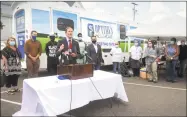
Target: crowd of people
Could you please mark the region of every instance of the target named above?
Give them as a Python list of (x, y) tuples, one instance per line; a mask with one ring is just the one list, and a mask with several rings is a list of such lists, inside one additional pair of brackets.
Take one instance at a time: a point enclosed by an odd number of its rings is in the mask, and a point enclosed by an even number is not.
[[(80, 32), (78, 35), (79, 39), (78, 42), (74, 39), (73, 36), (73, 28), (69, 27), (67, 27), (65, 31), (66, 36), (57, 42), (55, 40), (55, 35), (50, 35), (50, 40), (46, 45), (45, 49), (47, 57), (47, 66), (48, 74), (49, 72), (51, 76), (57, 74), (57, 65), (60, 64), (66, 65), (71, 64), (76, 64), (78, 59), (84, 58), (84, 52), (88, 56), (87, 61), (89, 63), (94, 63), (94, 69), (99, 71), (102, 61), (103, 63), (101, 46), (97, 43), (97, 37), (92, 35), (91, 39), (92, 43), (86, 46), (84, 47), (86, 48), (80, 50), (79, 43), (77, 43), (80, 42), (84, 42), (82, 41), (81, 41), (82, 35)], [(6, 88), (8, 89), (7, 92), (9, 94), (13, 94), (16, 92), (20, 91), (17, 86), (18, 84), (18, 79), (21, 74), (21, 60), (22, 60), (20, 51), (17, 47), (16, 38), (12, 36), (8, 38), (6, 47), (1, 51), (1, 65), (2, 70), (1, 75), (5, 77), (6, 82), (5, 83)], [(40, 58), (42, 51), (42, 47), (41, 43), (37, 40), (37, 31), (32, 31), (31, 34), (30, 39), (26, 41), (26, 42), (24, 46), (24, 51), (26, 55), (26, 63), (28, 74), (28, 78), (33, 78), (38, 77), (38, 74), (40, 66)], [(1, 83), (1, 87), (5, 86)]]
[[(164, 54), (162, 55), (159, 47), (157, 47), (155, 43), (152, 42), (154, 41), (148, 41), (148, 44), (144, 51), (136, 39), (134, 42), (134, 46), (131, 47), (130, 52), (130, 59), (131, 57), (130, 64), (132, 69), (135, 77), (139, 77), (140, 75), (140, 70), (142, 62), (142, 57), (146, 58), (145, 59), (145, 62), (146, 70), (149, 75), (147, 75), (148, 77), (148, 81), (151, 82), (157, 83), (158, 81), (158, 66), (159, 62), (162, 58), (162, 57), (166, 58), (166, 80), (167, 82), (171, 82), (173, 83), (177, 81), (176, 79), (178, 75), (182, 79), (187, 72), (186, 70), (187, 60), (187, 55), (186, 53), (187, 49), (187, 45), (185, 45), (185, 40), (182, 40), (180, 45), (178, 47), (176, 38), (171, 38), (170, 43), (165, 46), (164, 47)], [(177, 73), (177, 63), (180, 63), (179, 67), (178, 74)]]
[[(87, 57), (86, 60), (89, 63), (94, 63), (94, 69), (99, 70), (103, 61), (102, 55), (102, 51), (101, 47), (97, 42), (97, 37), (92, 35), (91, 40), (92, 43), (88, 45), (83, 42), (81, 33), (77, 34), (79, 38), (77, 42), (73, 37), (73, 28), (67, 27), (65, 31), (65, 37), (57, 42), (55, 40), (55, 35), (49, 35), (50, 41), (46, 45), (45, 49), (47, 57), (47, 70), (51, 75), (55, 75), (57, 72), (57, 65), (60, 64), (68, 65), (69, 64), (76, 64), (78, 60), (82, 60), (85, 56), (85, 52)], [(158, 62), (161, 57), (159, 50), (152, 41), (148, 41), (148, 45), (144, 51), (142, 48), (138, 40), (134, 40), (134, 44), (131, 48), (129, 53), (130, 57), (129, 62), (131, 67), (133, 71), (134, 77), (140, 77), (140, 72), (142, 57), (145, 57), (145, 64), (147, 69), (147, 73), (149, 73), (148, 81), (156, 83), (158, 80), (157, 67), (158, 69)], [(8, 38), (6, 47), (2, 50), (1, 55), (1, 65), (3, 65), (3, 74), (5, 75), (6, 83), (5, 85), (8, 89), (7, 94), (13, 94), (20, 91), (17, 86), (18, 84), (18, 79), (21, 74), (21, 53), (20, 53), (16, 43), (16, 38), (12, 36)], [(164, 55), (166, 57), (166, 61), (167, 81), (172, 83), (176, 82), (176, 65), (179, 60), (180, 62), (180, 77), (183, 77), (185, 72), (185, 66), (187, 62), (187, 55), (186, 53), (187, 49), (187, 45), (185, 45), (185, 41), (181, 41), (181, 45), (179, 46), (175, 43), (178, 41), (174, 38), (172, 38), (169, 44), (166, 45)], [(42, 47), (41, 43), (37, 39), (37, 32), (32, 30), (31, 34), (30, 39), (26, 41), (24, 47), (24, 51), (26, 55), (26, 62), (28, 74), (28, 78), (38, 77), (38, 73), (40, 66), (40, 58), (42, 51)], [(120, 64), (123, 58), (122, 55), (122, 51), (120, 47), (119, 48), (120, 43), (116, 41), (115, 47), (111, 49), (110, 55), (112, 56), (113, 68), (113, 73), (119, 73), (121, 72), (120, 68)], [(86, 46), (81, 46), (82, 48), (79, 47), (81, 43)]]

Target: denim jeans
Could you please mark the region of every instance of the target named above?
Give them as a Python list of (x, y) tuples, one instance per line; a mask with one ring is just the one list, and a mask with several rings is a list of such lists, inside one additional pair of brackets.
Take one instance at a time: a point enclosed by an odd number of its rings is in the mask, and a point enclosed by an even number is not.
[(120, 63), (118, 62), (113, 62), (113, 72), (117, 73), (116, 72), (117, 70), (116, 69), (118, 68), (118, 73), (120, 73)]
[(167, 61), (166, 65), (168, 66), (166, 66), (167, 72), (167, 79), (170, 80), (175, 80), (177, 75), (176, 72), (176, 68), (177, 60), (173, 60), (171, 61)]

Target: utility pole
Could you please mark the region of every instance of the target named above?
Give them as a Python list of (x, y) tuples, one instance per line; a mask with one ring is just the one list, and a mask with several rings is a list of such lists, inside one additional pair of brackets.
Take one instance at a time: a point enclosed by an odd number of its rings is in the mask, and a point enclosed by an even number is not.
[(137, 12), (137, 10), (135, 9), (138, 4), (134, 3), (130, 3), (134, 5), (133, 10), (132, 8), (133, 12), (133, 21), (135, 21), (135, 16)]

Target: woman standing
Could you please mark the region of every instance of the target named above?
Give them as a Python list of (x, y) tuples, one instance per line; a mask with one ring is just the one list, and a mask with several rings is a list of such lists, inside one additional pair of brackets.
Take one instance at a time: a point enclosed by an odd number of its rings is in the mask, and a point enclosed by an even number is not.
[(12, 93), (13, 95), (15, 91), (16, 92), (20, 91), (17, 86), (18, 82), (18, 77), (20, 76), (21, 72), (21, 54), (17, 48), (16, 41), (16, 39), (12, 36), (13, 37), (9, 37), (7, 41), (7, 45), (2, 51), (2, 57), (4, 58), (5, 62), (5, 70), (6, 84), (5, 84), (8, 89), (7, 93), (12, 95)]
[(172, 83), (176, 82), (176, 65), (178, 60), (179, 52), (179, 48), (176, 43), (176, 38), (172, 38), (170, 44), (169, 43), (166, 47), (165, 55), (166, 53), (166, 62), (167, 68), (166, 66), (167, 72), (167, 82), (172, 82)]
[[(119, 49), (119, 43), (117, 42), (116, 41), (115, 45), (114, 49), (113, 47), (110, 53), (112, 57), (113, 67), (113, 72), (116, 73), (120, 73), (121, 72), (120, 69), (120, 64), (122, 61), (122, 51), (120, 47)], [(115, 70), (118, 69), (118, 72)]]
[(159, 51), (156, 49), (151, 41), (148, 41), (148, 47), (146, 49), (144, 54), (146, 58), (145, 60), (146, 62), (146, 67), (147, 71), (150, 75), (150, 77), (148, 79), (149, 82), (152, 82), (157, 83), (158, 79), (157, 72), (157, 59), (159, 56)]

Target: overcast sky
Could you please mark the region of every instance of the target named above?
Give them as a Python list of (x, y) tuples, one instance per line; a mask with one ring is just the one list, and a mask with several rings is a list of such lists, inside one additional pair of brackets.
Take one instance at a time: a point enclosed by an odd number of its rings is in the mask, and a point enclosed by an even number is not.
[[(136, 21), (139, 22), (147, 23), (148, 22), (160, 20), (168, 15), (179, 14), (184, 17), (186, 17), (186, 2), (135, 2), (139, 5), (135, 8), (139, 11), (138, 12), (136, 16)], [(133, 20), (133, 10), (132, 12), (133, 4), (132, 6), (131, 2), (82, 2), (83, 6), (87, 9), (92, 9), (96, 11), (107, 12), (113, 14), (120, 14), (119, 16), (127, 20)]]

